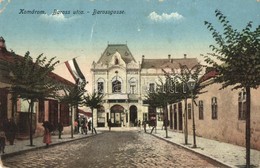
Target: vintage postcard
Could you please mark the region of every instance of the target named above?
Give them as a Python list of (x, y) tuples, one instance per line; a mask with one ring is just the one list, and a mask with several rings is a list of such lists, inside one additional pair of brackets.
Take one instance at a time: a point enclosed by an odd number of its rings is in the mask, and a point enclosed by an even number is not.
[(37, 0), (0, 0), (0, 167), (145, 167), (260, 167), (260, 69), (260, 0), (88, 0)]

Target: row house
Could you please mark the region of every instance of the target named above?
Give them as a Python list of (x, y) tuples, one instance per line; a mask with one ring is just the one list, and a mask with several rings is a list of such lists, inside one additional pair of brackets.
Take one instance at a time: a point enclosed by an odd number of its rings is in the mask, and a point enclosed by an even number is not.
[[(246, 111), (246, 94), (245, 89), (232, 90), (232, 87), (230, 86), (224, 89), (220, 89), (222, 85), (219, 83), (213, 83), (213, 78), (217, 73), (211, 70), (202, 77), (204, 82), (201, 84), (210, 84), (202, 90), (204, 93), (200, 95), (195, 99), (196, 105), (194, 105), (194, 117), (195, 121), (196, 135), (202, 137), (229, 143), (242, 146), (245, 146), (245, 131), (246, 123), (245, 119)], [(260, 95), (260, 89), (252, 89), (251, 94), (251, 147), (260, 151), (260, 117), (259, 113), (260, 109), (259, 99)], [(183, 132), (184, 126), (185, 100), (168, 106), (169, 112), (170, 128), (174, 130), (179, 132)], [(192, 123), (192, 109), (191, 100), (188, 100), (187, 107), (188, 133), (192, 136)], [(193, 140), (189, 140), (190, 142)]]
[[(0, 130), (2, 130), (4, 121), (8, 119), (13, 118), (18, 126), (18, 137), (23, 137), (28, 135), (29, 131), (28, 113), (28, 109), (29, 105), (27, 101), (20, 99), (15, 103), (12, 103), (12, 94), (10, 91), (10, 84), (5, 75), (9, 75), (9, 72), (6, 72), (0, 65)], [(42, 135), (43, 131), (42, 123), (45, 121), (49, 121), (56, 127), (60, 121), (65, 127), (69, 126), (71, 122), (70, 111), (68, 104), (60, 103), (57, 99), (47, 98), (45, 100), (41, 100), (35, 103), (33, 113), (33, 128), (35, 136)], [(13, 57), (12, 53), (7, 50), (5, 45), (5, 41), (1, 36), (0, 43), (0, 62), (13, 62)], [(76, 85), (65, 79), (54, 73), (50, 73), (49, 77), (63, 85), (72, 86)], [(58, 92), (60, 95), (64, 94), (63, 90)]]

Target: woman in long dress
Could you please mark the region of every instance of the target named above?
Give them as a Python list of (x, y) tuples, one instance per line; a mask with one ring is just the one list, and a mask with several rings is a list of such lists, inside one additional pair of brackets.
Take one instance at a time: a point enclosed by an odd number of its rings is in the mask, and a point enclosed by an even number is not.
[(51, 134), (50, 130), (48, 126), (48, 123), (46, 122), (43, 124), (44, 130), (43, 143), (47, 144), (46, 145), (47, 148), (51, 142)]

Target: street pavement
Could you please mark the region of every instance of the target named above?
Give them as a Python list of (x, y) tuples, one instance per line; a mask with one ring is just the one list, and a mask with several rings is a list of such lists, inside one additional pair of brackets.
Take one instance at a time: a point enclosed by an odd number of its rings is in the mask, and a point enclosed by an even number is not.
[[(168, 130), (168, 137), (166, 138), (165, 130), (157, 129), (153, 131), (152, 135), (164, 140), (170, 143), (176, 144), (186, 149), (207, 157), (217, 161), (227, 166), (232, 167), (245, 167), (245, 154), (246, 152), (244, 147), (239, 146), (217, 141), (203, 138), (196, 136), (197, 148), (192, 148), (192, 143), (193, 139), (192, 135), (188, 135), (188, 145), (184, 145), (184, 137), (183, 133), (173, 132), (175, 131)], [(6, 153), (1, 156), (3, 157), (10, 157), (16, 154), (19, 154), (23, 152), (37, 149), (41, 148), (45, 148), (45, 144), (42, 141), (42, 137), (38, 137), (33, 140), (34, 146), (29, 146), (29, 140), (16, 140), (14, 145), (7, 145), (5, 151)], [(52, 136), (52, 141), (51, 145), (57, 145), (59, 144), (86, 138), (96, 135), (96, 134), (87, 133), (89, 135), (78, 134), (74, 134), (72, 139), (70, 134), (62, 135), (62, 139), (59, 139), (57, 134)], [(251, 163), (252, 167), (260, 167), (260, 151), (255, 150), (251, 150)], [(130, 130), (128, 131), (134, 130), (144, 132), (143, 129), (137, 128), (112, 128), (111, 131), (125, 131)], [(108, 128), (97, 128), (97, 135), (101, 134), (103, 132), (108, 131)], [(147, 133), (149, 134), (152, 128), (147, 128)], [(0, 165), (1, 168), (1, 162)]]

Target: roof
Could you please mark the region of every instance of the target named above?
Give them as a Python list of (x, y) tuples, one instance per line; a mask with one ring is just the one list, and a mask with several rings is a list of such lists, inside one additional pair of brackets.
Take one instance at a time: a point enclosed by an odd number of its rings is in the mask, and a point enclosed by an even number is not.
[(121, 57), (124, 61), (127, 64), (133, 61), (136, 62), (136, 61), (133, 56), (128, 47), (126, 44), (108, 44), (107, 48), (105, 50), (102, 54), (100, 58), (97, 63), (101, 63), (106, 64), (111, 60), (113, 55), (117, 52), (121, 55)]
[(203, 75), (200, 79), (201, 82), (203, 82), (215, 77), (219, 74), (218, 73), (216, 70), (212, 70), (208, 72)]
[[(10, 52), (6, 50), (0, 49), (0, 61), (4, 61), (12, 63), (14, 62), (14, 58), (13, 53)], [(50, 71), (49, 76), (55, 80), (64, 84), (72, 86), (75, 85), (75, 84), (71, 82), (56, 74), (52, 72), (51, 73)], [(18, 55), (17, 54), (18, 58), (22, 59), (21, 58), (23, 57)]]
[(152, 68), (158, 69), (165, 68), (171, 68), (178, 69), (180, 67), (180, 63), (181, 65), (185, 65), (189, 68), (193, 68), (192, 67), (198, 64), (198, 60), (195, 58), (187, 58), (169, 59), (147, 59), (143, 58), (141, 66), (141, 68), (147, 69)]

